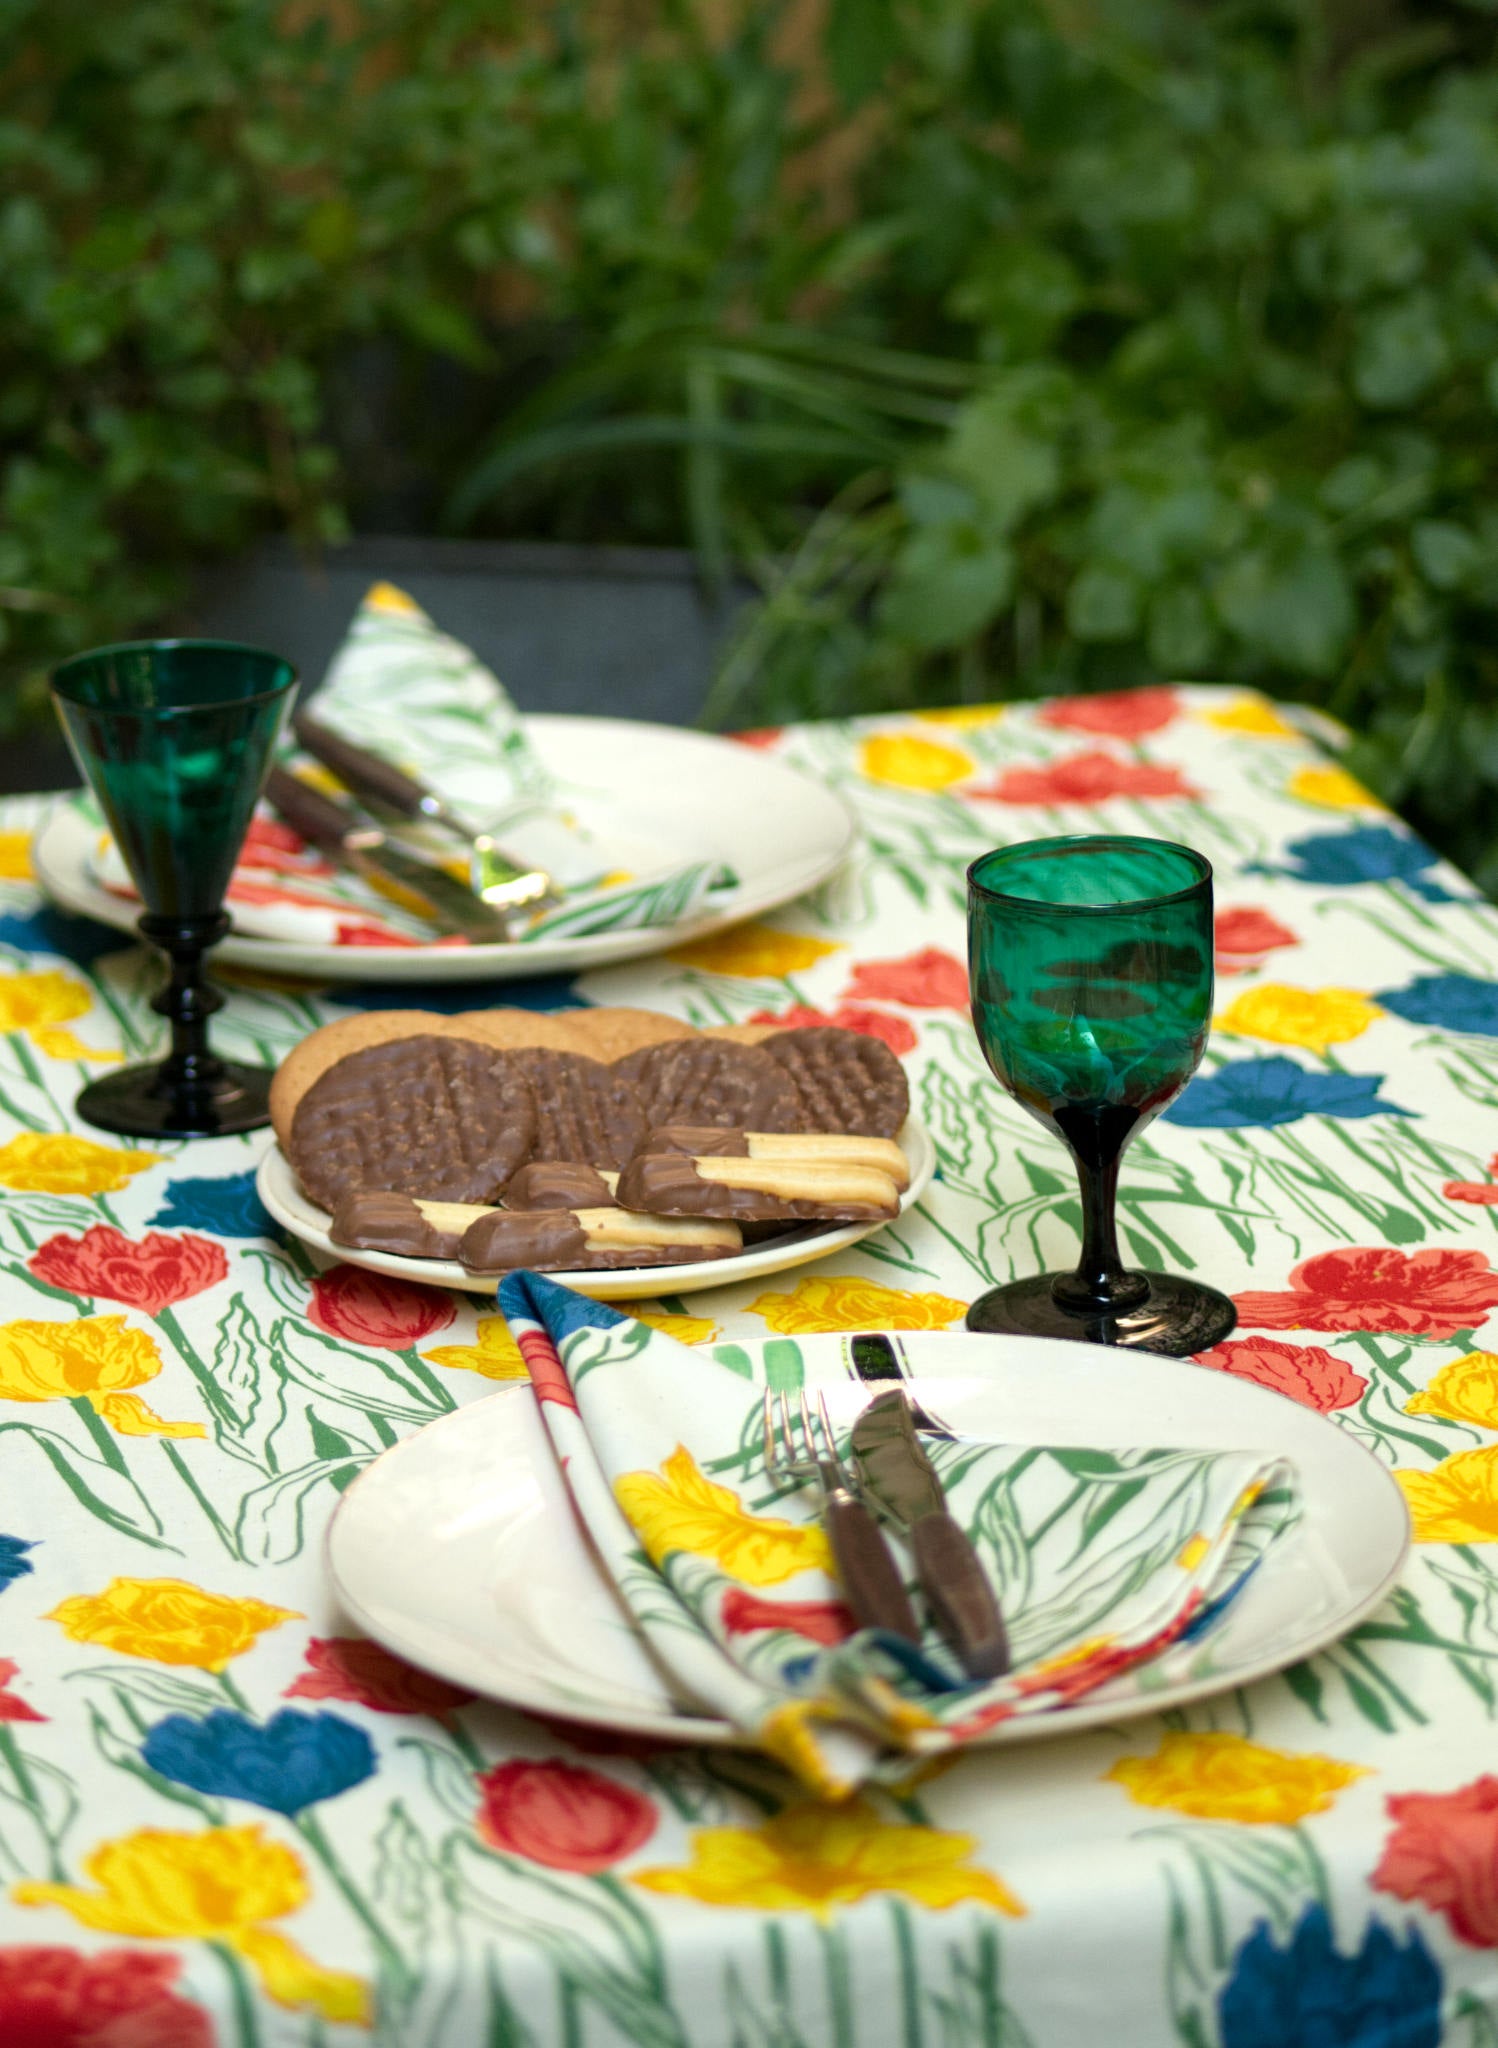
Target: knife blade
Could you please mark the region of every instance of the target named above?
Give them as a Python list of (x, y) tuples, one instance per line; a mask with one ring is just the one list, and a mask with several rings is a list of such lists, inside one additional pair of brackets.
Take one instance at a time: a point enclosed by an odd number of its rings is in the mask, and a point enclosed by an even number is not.
[(266, 799), (281, 818), (303, 838), (330, 857), (373, 879), (395, 884), (421, 901), (426, 915), (444, 931), (461, 933), (477, 943), (507, 943), (513, 938), (507, 913), (483, 901), (461, 882), (435, 864), (393, 845), (379, 827), (364, 824), (355, 813), (285, 770), (272, 769), (265, 790)]
[(292, 719), (293, 732), (304, 749), (342, 781), (376, 816), (410, 822), (425, 822), (444, 830), (462, 843), (469, 861), (471, 891), (486, 902), (508, 912), (534, 911), (544, 904), (561, 901), (561, 892), (547, 871), (522, 862), (502, 850), (490, 834), (474, 831), (446, 801), (387, 759), (351, 741), (301, 710)]
[(891, 1339), (882, 1333), (862, 1333), (852, 1336), (850, 1343), (851, 1362), (858, 1377), (864, 1384), (893, 1383), (904, 1385), (916, 1428), (925, 1434), (950, 1440), (956, 1435), (949, 1426), (923, 1407), (907, 1383), (904, 1370)]
[(905, 1529), (913, 1551), (918, 1579), (940, 1631), (970, 1677), (990, 1679), (1004, 1675), (1010, 1664), (1008, 1641), (999, 1605), (980, 1559), (965, 1531), (947, 1509), (941, 1482), (919, 1438), (913, 1407), (902, 1386), (878, 1394), (860, 1413), (851, 1432), (851, 1450), (865, 1489), (887, 1516)]

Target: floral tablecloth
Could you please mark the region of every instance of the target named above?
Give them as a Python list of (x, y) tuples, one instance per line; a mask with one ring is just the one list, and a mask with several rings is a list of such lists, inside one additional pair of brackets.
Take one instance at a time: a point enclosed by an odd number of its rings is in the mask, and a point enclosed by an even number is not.
[[(4, 2048), (510, 2048), (885, 2048), (1093, 2048), (1099, 2038), (1217, 2048), (1498, 2044), (1498, 1323), (1498, 915), (1264, 700), (1228, 690), (1159, 688), (1066, 703), (828, 724), (749, 736), (845, 792), (863, 817), (864, 843), (843, 873), (785, 912), (638, 964), (520, 991), (519, 1000), (647, 1002), (698, 1021), (829, 1018), (882, 1036), (904, 1056), (942, 1164), (920, 1213), (850, 1251), (772, 1282), (665, 1300), (649, 1312), (685, 1341), (776, 1335), (782, 1376), (800, 1334), (831, 1329), (952, 1327), (986, 1284), (1070, 1258), (1079, 1217), (1064, 1157), (986, 1076), (965, 1016), (963, 866), (994, 842), (1087, 828), (1155, 833), (1199, 846), (1218, 868), (1219, 1009), (1209, 1058), (1182, 1100), (1129, 1151), (1119, 1214), (1127, 1250), (1143, 1262), (1201, 1271), (1238, 1298), (1240, 1329), (1201, 1361), (1331, 1413), (1397, 1471), (1418, 1535), (1406, 1581), (1377, 1616), (1315, 1661), (1186, 1712), (959, 1761), (903, 1796), (810, 1804), (758, 1757), (655, 1748), (477, 1703), (356, 1638), (328, 1600), (319, 1539), (341, 1491), (386, 1444), (523, 1373), (494, 1305), (311, 1264), (273, 1231), (252, 1190), (264, 1137), (148, 1148), (107, 1142), (70, 1113), (81, 1080), (155, 1044), (154, 962), (115, 934), (42, 905), (27, 872), (32, 802), (7, 806), (0, 844), (0, 2034)], [(225, 1052), (270, 1061), (338, 1009), (410, 1002), (375, 985), (318, 991), (238, 977), (217, 1033)], [(511, 984), (433, 992), (445, 1009), (516, 1001)]]

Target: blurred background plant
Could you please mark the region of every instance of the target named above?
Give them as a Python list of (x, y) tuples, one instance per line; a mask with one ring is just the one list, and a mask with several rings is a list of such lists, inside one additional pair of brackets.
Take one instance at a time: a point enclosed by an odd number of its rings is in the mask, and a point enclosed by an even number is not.
[(147, 625), (203, 563), (275, 530), (317, 546), (352, 529), (691, 544), (709, 584), (746, 571), (762, 586), (715, 678), (707, 715), (722, 725), (1183, 678), (1235, 678), (1327, 707), (1357, 733), (1348, 763), (1490, 887), (1498, 887), (1498, 503), (1498, 7), (1490, 0), (680, 0), (514, 9), (483, 0), (141, 0), (126, 10), (9, 0), (0, 87), (0, 663), (9, 718), (23, 719), (56, 652)]

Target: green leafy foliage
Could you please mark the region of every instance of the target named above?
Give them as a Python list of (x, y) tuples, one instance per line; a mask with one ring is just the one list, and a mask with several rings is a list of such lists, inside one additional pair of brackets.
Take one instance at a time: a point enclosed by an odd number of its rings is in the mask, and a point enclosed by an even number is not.
[[(1238, 679), (1326, 705), (1358, 734), (1349, 762), (1491, 886), (1497, 884), (1498, 660), (1491, 651), (1498, 589), (1498, 81), (1493, 10), (1452, 0), (1367, 11), (1342, 0), (847, 0), (507, 8), (482, 1), (142, 0), (121, 16), (70, 0), (7, 0), (0, 125), (0, 717), (23, 713), (57, 653), (150, 624), (203, 562), (276, 528), (316, 545), (359, 515), (371, 443), (424, 478), (455, 530), (693, 543), (710, 581), (743, 564), (764, 588), (717, 680), (709, 713), (720, 724), (1188, 677)], [(347, 423), (371, 348), (415, 390), (398, 423)]]

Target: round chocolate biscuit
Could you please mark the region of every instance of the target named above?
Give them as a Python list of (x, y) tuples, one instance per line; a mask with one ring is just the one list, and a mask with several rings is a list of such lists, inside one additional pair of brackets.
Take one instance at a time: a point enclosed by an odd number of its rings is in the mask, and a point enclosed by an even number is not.
[(289, 1153), (294, 1172), (310, 1199), (331, 1213), (345, 1195), (367, 1189), (462, 1203), (491, 1203), (531, 1152), (536, 1129), (535, 1101), (529, 1082), (510, 1056), (462, 1038), (424, 1035), (376, 1044), (352, 1053), (328, 1068), (303, 1095), (291, 1123)]
[(646, 1120), (637, 1089), (617, 1068), (575, 1053), (524, 1048), (506, 1056), (530, 1082), (536, 1109), (536, 1132), (531, 1154), (534, 1160), (581, 1162), (601, 1169), (618, 1170), (630, 1156), (646, 1131)]
[(762, 1051), (793, 1082), (802, 1107), (800, 1129), (818, 1132), (895, 1138), (909, 1115), (909, 1087), (901, 1063), (882, 1040), (836, 1026), (809, 1026), (784, 1030), (765, 1042)]
[(630, 1078), (639, 1090), (649, 1128), (670, 1125), (728, 1127), (757, 1132), (781, 1132), (802, 1129), (800, 1101), (793, 1082), (764, 1049), (704, 1036), (656, 1045), (616, 1063), (614, 1071)]

